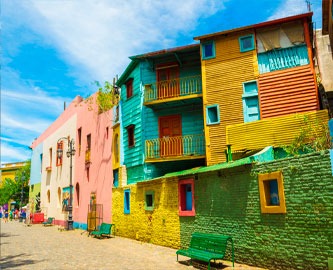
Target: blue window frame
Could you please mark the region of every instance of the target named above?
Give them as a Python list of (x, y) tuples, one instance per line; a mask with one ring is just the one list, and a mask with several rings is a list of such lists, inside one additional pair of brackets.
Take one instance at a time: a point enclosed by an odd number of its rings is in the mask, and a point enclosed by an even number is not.
[(239, 37), (240, 51), (240, 52), (244, 52), (253, 50), (255, 49), (254, 40), (254, 35), (250, 34), (252, 35), (250, 35)]
[(130, 212), (130, 189), (126, 189), (128, 190), (124, 190), (124, 212), (125, 214), (129, 214)]
[(258, 98), (258, 89), (257, 82), (255, 81), (251, 81), (247, 82), (243, 82), (243, 93), (242, 97), (243, 101), (243, 106), (244, 122), (250, 122), (255, 121), (260, 119), (259, 101)]
[(206, 121), (207, 125), (219, 124), (220, 123), (220, 119), (219, 106), (216, 104), (212, 105), (206, 106)]
[(202, 59), (205, 60), (215, 58), (216, 55), (215, 50), (215, 42), (213, 41), (210, 41), (202, 43), (201, 47), (202, 49)]

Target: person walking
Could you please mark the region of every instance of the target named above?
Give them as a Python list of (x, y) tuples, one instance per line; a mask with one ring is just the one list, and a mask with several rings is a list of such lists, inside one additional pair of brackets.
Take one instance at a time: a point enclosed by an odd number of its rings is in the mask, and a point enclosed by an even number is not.
[(4, 216), (5, 214), (4, 222), (7, 223), (8, 221), (8, 214), (9, 216), (8, 211), (6, 208), (5, 212)]

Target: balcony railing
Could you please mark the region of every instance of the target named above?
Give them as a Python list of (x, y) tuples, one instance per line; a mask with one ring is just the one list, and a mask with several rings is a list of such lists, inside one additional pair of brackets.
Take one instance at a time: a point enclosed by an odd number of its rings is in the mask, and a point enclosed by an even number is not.
[(197, 135), (190, 135), (170, 137), (159, 138), (150, 140), (146, 140), (145, 145), (145, 150), (146, 160), (153, 159), (163, 159), (182, 158), (186, 157), (190, 158), (198, 156), (205, 156), (205, 151), (204, 134), (199, 134)]
[(201, 76), (193, 76), (189, 77), (179, 78), (163, 81), (160, 81), (155, 83), (147, 84), (145, 85), (144, 96), (144, 102), (146, 103), (160, 100), (164, 100), (181, 97), (186, 97), (186, 96), (202, 94), (202, 85)]

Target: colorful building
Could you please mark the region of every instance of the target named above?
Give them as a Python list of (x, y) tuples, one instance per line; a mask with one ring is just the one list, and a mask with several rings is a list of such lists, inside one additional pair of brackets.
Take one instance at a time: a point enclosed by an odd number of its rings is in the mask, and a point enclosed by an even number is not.
[[(122, 89), (120, 132), (122, 139), (121, 164), (126, 168), (122, 184), (112, 190), (112, 221), (117, 224), (117, 235), (175, 248), (188, 247), (192, 231), (231, 235), (234, 240), (236, 261), (260, 267), (273, 267), (277, 269), (310, 268), (325, 269), (328, 260), (332, 255), (331, 235), (329, 227), (332, 220), (332, 198), (328, 189), (322, 194), (319, 187), (309, 196), (300, 179), (307, 178), (305, 182), (323, 186), (332, 180), (331, 163), (328, 151), (291, 158), (280, 155), (281, 148), (290, 145), (304, 128), (317, 126), (311, 136), (323, 136), (326, 132), (318, 127), (323, 123), (327, 128), (328, 112), (320, 109), (313, 59), (311, 13), (299, 15), (195, 38), (200, 41), (201, 57), (202, 91), (186, 103), (178, 92), (177, 65), (164, 57), (178, 57), (169, 54), (173, 49), (131, 57), (132, 61), (117, 83)], [(178, 136), (177, 129), (185, 130), (186, 122), (177, 123), (177, 114), (186, 119), (186, 107), (195, 119), (188, 118), (204, 131), (205, 141), (193, 150), (204, 154), (204, 163), (199, 155), (192, 155), (183, 161), (184, 143), (177, 145)], [(314, 231), (304, 231), (303, 226), (311, 216)], [(307, 239), (312, 239), (311, 251), (316, 255), (307, 259)], [(315, 232), (322, 227), (319, 238), (315, 239)], [(314, 203), (319, 196), (323, 196), (318, 205)], [(185, 62), (178, 61), (180, 70)], [(322, 241), (328, 245), (320, 249)], [(188, 65), (197, 66), (189, 60)], [(311, 166), (319, 169), (314, 171)], [(201, 151), (201, 145), (206, 148)]]
[[(312, 31), (311, 13), (299, 15), (257, 24), (240, 28), (206, 35), (194, 38), (200, 41), (201, 47), (204, 110), (207, 165), (215, 164), (226, 161), (227, 144), (236, 150), (234, 144), (227, 141), (227, 126), (241, 124), (248, 126), (257, 125), (256, 121), (289, 115), (297, 113), (305, 113), (319, 110), (318, 92), (313, 62)], [(266, 140), (263, 145), (274, 145)], [(247, 151), (255, 149), (236, 149), (240, 151)], [(262, 127), (256, 130), (259, 135)], [(258, 145), (257, 150), (263, 146)]]
[(169, 172), (204, 165), (205, 161), (202, 107), (202, 95), (199, 45), (190, 45), (181, 47), (144, 54), (130, 57), (132, 61), (119, 79), (117, 84), (121, 89), (121, 118), (122, 152), (123, 157), (122, 165), (126, 167), (127, 179), (128, 184), (154, 178)]
[[(94, 228), (103, 221), (111, 222), (111, 192), (113, 179), (112, 174), (111, 149), (112, 133), (111, 127), (112, 121), (112, 115), (111, 111), (100, 113), (96, 101), (96, 95), (92, 95), (89, 99), (85, 100), (78, 96), (50, 127), (38, 138), (34, 141), (32, 147), (33, 148), (31, 174), (33, 178), (31, 189), (40, 182), (40, 190), (41, 210), (46, 217), (54, 217), (55, 224), (67, 226), (69, 201), (70, 197), (70, 178), (72, 178), (72, 199), (74, 227), (88, 229), (88, 223)], [(66, 158), (66, 153), (69, 149), (71, 140), (74, 139), (75, 155), (70, 158)], [(57, 154), (60, 149), (64, 155), (60, 158)]]

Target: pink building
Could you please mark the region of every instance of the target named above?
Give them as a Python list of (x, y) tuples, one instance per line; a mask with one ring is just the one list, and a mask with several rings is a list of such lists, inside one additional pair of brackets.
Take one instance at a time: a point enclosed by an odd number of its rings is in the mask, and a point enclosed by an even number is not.
[[(36, 183), (40, 182), (40, 188), (41, 208), (46, 217), (55, 217), (55, 224), (65, 226), (68, 219), (68, 210), (67, 206), (69, 201), (70, 179), (72, 175), (72, 197), (74, 228), (93, 229), (102, 222), (111, 222), (111, 198), (113, 181), (111, 156), (112, 134), (112, 110), (105, 113), (99, 113), (94, 94), (87, 101), (78, 96), (50, 127), (38, 138), (32, 144), (33, 153), (32, 164), (32, 170), (36, 176)], [(72, 158), (72, 173), (70, 169), (70, 159), (66, 155), (69, 146), (68, 142), (74, 140), (75, 154)], [(63, 156), (59, 158), (57, 153), (60, 148), (63, 152)], [(40, 179), (37, 178), (39, 170)]]

